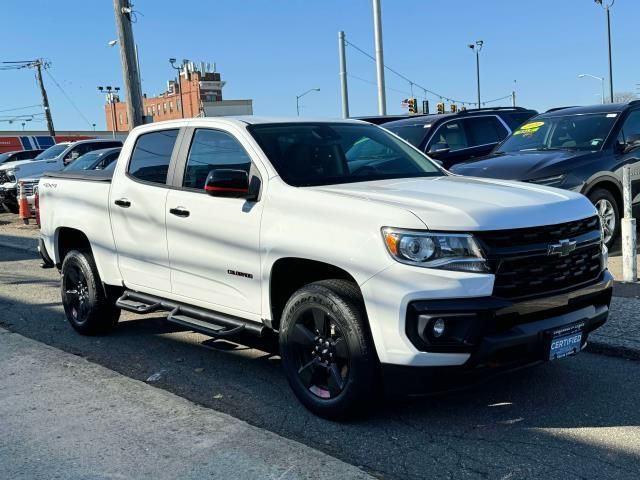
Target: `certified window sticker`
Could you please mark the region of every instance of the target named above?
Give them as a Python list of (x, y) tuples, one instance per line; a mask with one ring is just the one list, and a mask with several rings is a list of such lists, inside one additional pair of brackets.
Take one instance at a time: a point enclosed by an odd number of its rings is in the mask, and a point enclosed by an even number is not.
[(532, 135), (538, 131), (546, 122), (539, 121), (535, 122), (528, 123), (522, 126), (512, 134), (515, 135), (519, 135), (528, 136)]

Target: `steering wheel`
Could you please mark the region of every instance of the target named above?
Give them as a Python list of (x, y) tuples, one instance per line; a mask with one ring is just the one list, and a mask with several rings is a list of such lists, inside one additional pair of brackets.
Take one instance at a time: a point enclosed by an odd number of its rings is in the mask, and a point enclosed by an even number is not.
[(358, 176), (363, 175), (372, 175), (377, 173), (377, 169), (374, 167), (369, 165), (365, 165), (365, 166), (360, 167), (353, 172), (352, 171), (352, 175)]

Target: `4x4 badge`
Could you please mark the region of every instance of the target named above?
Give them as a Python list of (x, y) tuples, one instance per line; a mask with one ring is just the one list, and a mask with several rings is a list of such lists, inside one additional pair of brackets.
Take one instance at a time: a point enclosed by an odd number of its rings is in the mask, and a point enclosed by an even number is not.
[(558, 244), (552, 244), (548, 246), (548, 250), (547, 255), (558, 255), (561, 257), (567, 256), (576, 249), (576, 241), (566, 240), (560, 240)]

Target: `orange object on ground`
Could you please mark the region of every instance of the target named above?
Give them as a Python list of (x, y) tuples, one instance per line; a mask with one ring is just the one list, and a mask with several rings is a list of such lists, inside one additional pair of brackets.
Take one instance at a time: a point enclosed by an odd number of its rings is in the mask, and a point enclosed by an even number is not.
[(19, 218), (23, 219), (24, 224), (29, 225), (29, 218), (31, 218), (31, 214), (28, 202), (24, 193), (24, 188), (23, 183), (19, 183), (19, 201), (18, 199), (19, 207)]

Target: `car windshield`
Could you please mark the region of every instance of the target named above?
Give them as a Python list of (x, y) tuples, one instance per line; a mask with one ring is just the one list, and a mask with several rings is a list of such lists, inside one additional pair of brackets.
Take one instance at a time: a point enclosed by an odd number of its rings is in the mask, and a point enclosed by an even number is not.
[(33, 159), (36, 160), (41, 160), (52, 159), (56, 157), (62, 153), (69, 146), (66, 144), (58, 144), (50, 147), (42, 152)]
[(424, 123), (408, 124), (404, 123), (399, 125), (384, 125), (385, 128), (402, 138), (416, 147), (420, 147), (431, 126), (429, 123)]
[(588, 151), (599, 150), (608, 136), (619, 114), (613, 113), (598, 113), (591, 114), (555, 115), (551, 116), (545, 115), (534, 118), (517, 129), (496, 149), (495, 153), (505, 153), (529, 151), (562, 150), (581, 150)]
[(2, 153), (4, 154), (0, 154), (0, 164), (1, 164), (7, 161), (10, 157), (10, 153)]
[(292, 186), (310, 186), (360, 182), (385, 179), (436, 176), (443, 176), (442, 171), (426, 157), (401, 141), (382, 128), (372, 125), (341, 123), (294, 123), (290, 124), (260, 124), (249, 127), (250, 131), (268, 157), (283, 180)]
[(63, 169), (66, 171), (74, 171), (91, 169), (95, 162), (97, 162), (100, 158), (100, 153), (93, 152), (89, 152), (81, 156), (74, 161), (65, 168)]

